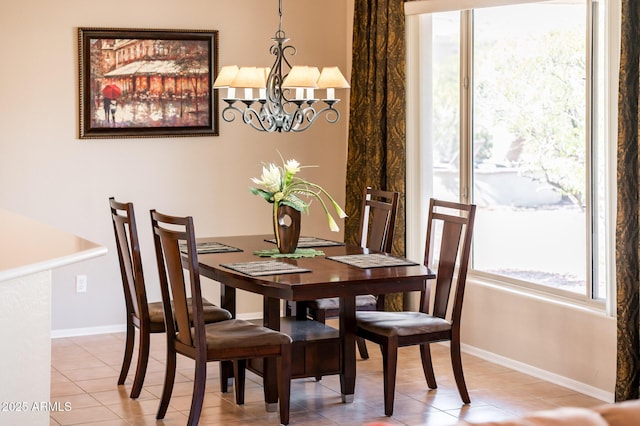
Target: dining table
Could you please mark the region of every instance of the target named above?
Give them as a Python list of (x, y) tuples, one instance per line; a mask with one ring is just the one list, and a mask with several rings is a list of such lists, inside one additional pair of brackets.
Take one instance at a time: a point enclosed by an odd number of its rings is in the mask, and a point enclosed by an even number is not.
[[(426, 266), (407, 259), (332, 240), (313, 237), (301, 237), (295, 255), (303, 254), (311, 257), (280, 257), (272, 234), (197, 238), (199, 274), (220, 284), (220, 305), (236, 316), (236, 291), (241, 290), (263, 296), (263, 326), (289, 334), (292, 338), (292, 378), (317, 377), (339, 374), (343, 402), (353, 402), (356, 379), (356, 295), (372, 295), (426, 290), (427, 282), (436, 275)], [(303, 302), (328, 297), (339, 297), (338, 329), (307, 318)], [(263, 377), (266, 404), (277, 403), (276, 370), (274, 361), (266, 359), (248, 367)], [(295, 302), (298, 306), (295, 316), (282, 317), (282, 300)]]

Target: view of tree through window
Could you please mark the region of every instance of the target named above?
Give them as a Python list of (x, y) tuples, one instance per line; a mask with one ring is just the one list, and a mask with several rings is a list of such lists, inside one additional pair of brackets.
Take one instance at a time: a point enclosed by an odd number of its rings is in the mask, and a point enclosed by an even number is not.
[(587, 126), (587, 10), (585, 2), (525, 4), (477, 9), (473, 11), (472, 63), (468, 86), (472, 93), (470, 140), (465, 142), (460, 133), (460, 87), (465, 84), (460, 77), (460, 12), (433, 13), (425, 22), (430, 31), (431, 80), (430, 117), (434, 197), (460, 200), (460, 170), (461, 146), (468, 142), (470, 168), (469, 199), (478, 205), (474, 240), (473, 269), (521, 281), (584, 294), (591, 268), (588, 261), (589, 242), (588, 181), (589, 172)]

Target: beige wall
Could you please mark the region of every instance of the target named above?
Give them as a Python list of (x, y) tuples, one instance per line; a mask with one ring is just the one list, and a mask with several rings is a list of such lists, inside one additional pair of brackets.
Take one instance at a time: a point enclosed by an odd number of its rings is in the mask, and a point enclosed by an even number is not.
[(606, 316), (604, 312), (514, 290), (479, 282), (471, 278), (466, 288), (462, 322), (462, 341), (467, 351), (496, 362), (565, 386), (606, 401), (612, 401), (615, 384), (616, 352), (616, 319)]
[[(209, 29), (219, 30), (219, 64), (272, 65), (269, 49), (277, 26), (277, 0), (187, 0), (179, 2), (163, 0), (113, 1), (106, 2), (25, 0), (4, 2), (0, 16), (0, 51), (2, 55), (0, 86), (0, 206), (105, 245), (111, 250), (107, 256), (53, 272), (53, 330), (109, 327), (123, 324), (124, 304), (107, 202), (109, 196), (135, 202), (151, 299), (159, 299), (148, 214), (151, 207), (170, 214), (193, 215), (199, 236), (263, 233), (271, 232), (270, 211), (266, 203), (248, 192), (249, 178), (260, 174), (262, 161), (278, 161), (277, 149), (287, 158), (296, 158), (304, 164), (317, 164), (320, 168), (304, 170), (305, 176), (323, 185), (342, 203), (344, 199), (348, 100), (345, 92), (338, 92), (344, 98), (338, 107), (344, 118), (336, 125), (320, 123), (302, 134), (261, 134), (238, 123), (220, 123), (220, 137), (78, 140), (78, 82), (77, 27)], [(299, 53), (291, 60), (296, 64), (347, 66), (347, 6), (343, 0), (283, 0), (284, 29)], [(310, 216), (303, 216), (303, 233), (342, 239), (328, 230), (323, 214), (313, 205)], [(261, 312), (261, 300), (241, 294), (239, 313)], [(74, 275), (88, 274), (88, 293), (75, 294)]]

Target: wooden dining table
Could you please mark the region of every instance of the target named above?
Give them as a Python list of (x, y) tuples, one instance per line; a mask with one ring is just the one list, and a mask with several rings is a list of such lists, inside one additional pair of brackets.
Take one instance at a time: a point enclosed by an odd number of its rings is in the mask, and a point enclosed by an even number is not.
[[(357, 295), (394, 293), (425, 290), (428, 281), (436, 275), (424, 265), (359, 247), (328, 240), (307, 238), (308, 247), (323, 253), (317, 256), (298, 258), (281, 258), (259, 257), (255, 252), (275, 249), (275, 244), (269, 241), (274, 235), (250, 235), (198, 238), (198, 243), (202, 248), (198, 255), (200, 275), (220, 283), (221, 306), (236, 315), (236, 290), (242, 290), (263, 296), (263, 322), (264, 326), (287, 333), (293, 338), (292, 378), (311, 377), (340, 374), (342, 402), (353, 402), (356, 376), (356, 308), (355, 299)], [(288, 300), (299, 303), (301, 307), (307, 301), (326, 297), (339, 297), (340, 312), (338, 329), (307, 319), (303, 309), (299, 309), (296, 317), (282, 317), (281, 300)], [(255, 371), (264, 376), (265, 397), (268, 404), (277, 402), (276, 371), (273, 361), (265, 360), (262, 364), (254, 365)], [(206, 253), (208, 245), (223, 247), (222, 252)], [(361, 263), (357, 266), (347, 263), (353, 260)], [(373, 260), (374, 266), (365, 264)]]

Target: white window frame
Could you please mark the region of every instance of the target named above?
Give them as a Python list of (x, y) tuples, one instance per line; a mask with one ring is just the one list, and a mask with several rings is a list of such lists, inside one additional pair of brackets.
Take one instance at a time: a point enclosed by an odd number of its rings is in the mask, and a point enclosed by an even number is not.
[[(430, 188), (427, 184), (431, 178), (421, 166), (429, 157), (421, 147), (421, 134), (429, 129), (431, 124), (421, 119), (421, 91), (426, 89), (420, 68), (420, 27), (418, 21), (420, 14), (525, 3), (530, 3), (530, 0), (423, 0), (405, 2), (407, 61), (407, 84), (406, 88), (407, 100), (407, 141), (406, 226), (407, 232), (406, 241), (408, 258), (421, 262), (423, 256), (426, 231), (426, 224), (422, 214), (427, 210), (430, 194), (422, 188)], [(615, 237), (616, 191), (617, 119), (617, 104), (620, 38), (620, 0), (591, 0), (595, 1), (605, 1), (604, 9), (607, 23), (605, 68), (608, 75), (608, 86), (605, 90), (606, 115), (605, 120), (609, 143), (605, 154), (609, 172), (604, 178), (608, 196), (606, 201), (607, 218), (605, 235), (607, 259), (607, 293), (604, 305), (599, 301), (583, 299), (567, 299), (539, 285), (527, 286), (515, 286), (507, 280), (499, 280), (497, 284), (511, 287), (523, 292), (552, 299), (586, 306), (604, 311), (611, 316), (615, 316)], [(481, 275), (470, 271), (470, 280), (484, 280)], [(469, 164), (461, 164), (461, 173), (469, 173)], [(461, 122), (466, 122), (465, 115), (471, 112), (461, 110)], [(461, 132), (470, 131), (467, 126), (461, 125)], [(460, 50), (471, 48), (463, 45)], [(461, 58), (467, 57), (461, 53)], [(496, 285), (496, 279), (491, 282)], [(461, 176), (461, 180), (467, 176)]]

